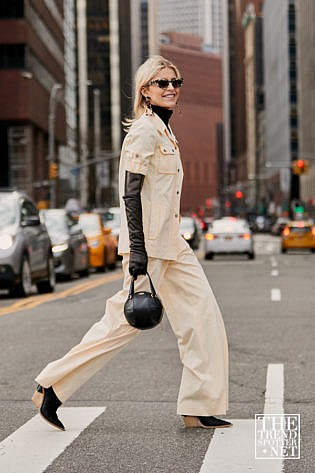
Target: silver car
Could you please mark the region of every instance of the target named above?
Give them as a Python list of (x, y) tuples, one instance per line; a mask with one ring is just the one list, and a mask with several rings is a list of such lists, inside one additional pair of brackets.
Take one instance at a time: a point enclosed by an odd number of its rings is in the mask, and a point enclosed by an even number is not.
[(48, 209), (40, 211), (40, 217), (45, 224), (49, 234), (52, 244), (52, 250), (54, 258), (55, 271), (56, 275), (71, 279), (74, 272), (82, 276), (89, 276), (89, 254), (87, 241), (81, 228), (77, 221), (63, 209)]
[(0, 189), (0, 288), (10, 289), (11, 295), (25, 297), (31, 292), (32, 284), (36, 284), (38, 292), (43, 293), (53, 292), (55, 288), (55, 279), (54, 264), (51, 243), (46, 227), (41, 223), (38, 211), (33, 201), (25, 193), (7, 189), (3, 190)]
[(212, 259), (215, 254), (246, 254), (250, 260), (255, 258), (254, 250), (254, 246), (252, 233), (246, 220), (232, 217), (224, 217), (224, 218), (213, 220), (209, 227), (205, 236), (205, 259)]

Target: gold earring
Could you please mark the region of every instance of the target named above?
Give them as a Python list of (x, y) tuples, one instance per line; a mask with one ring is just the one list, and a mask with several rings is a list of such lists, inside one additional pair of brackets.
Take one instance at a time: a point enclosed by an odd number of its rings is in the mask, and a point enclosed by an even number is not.
[(152, 106), (151, 105), (151, 101), (150, 97), (146, 96), (145, 99), (146, 104), (145, 107), (145, 114), (148, 116), (152, 116), (153, 114)]
[(176, 111), (177, 111), (179, 115), (180, 115), (184, 114), (182, 112), (182, 107), (177, 101), (176, 104)]

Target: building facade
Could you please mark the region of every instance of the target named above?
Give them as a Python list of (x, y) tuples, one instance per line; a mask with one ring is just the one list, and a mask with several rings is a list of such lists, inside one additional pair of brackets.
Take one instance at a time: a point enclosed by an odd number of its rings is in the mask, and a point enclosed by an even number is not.
[(292, 161), (297, 159), (299, 150), (298, 115), (298, 102), (297, 79), (298, 75), (297, 60), (297, 49), (296, 8), (295, 1), (277, 2), (266, 0), (263, 11), (264, 25), (264, 54), (265, 76), (265, 105), (266, 109), (265, 122), (265, 139), (266, 163), (270, 170), (271, 182), (269, 200), (275, 200), (277, 205), (281, 205), (283, 211), (290, 212), (290, 201), (299, 196), (299, 177), (292, 174), (291, 169)]
[(181, 92), (179, 109), (174, 111), (172, 119), (172, 127), (179, 142), (185, 177), (184, 181), (181, 206), (183, 212), (194, 211), (207, 206), (218, 207), (221, 162), (223, 158), (222, 149), (222, 124), (223, 120), (222, 89), (222, 61), (220, 56), (204, 52), (202, 46), (202, 39), (193, 35), (172, 32), (168, 34), (168, 43), (160, 45), (160, 54), (173, 61), (178, 67), (184, 78), (184, 86)]
[(264, 121), (264, 94), (262, 48), (262, 18), (256, 15), (252, 8), (248, 8), (243, 17), (243, 23), (245, 35), (245, 88), (246, 122), (247, 156), (246, 155), (248, 184), (247, 187), (247, 204), (250, 209), (254, 209), (259, 213), (264, 213), (265, 209), (263, 205), (264, 197), (263, 187), (265, 174), (263, 127)]
[(315, 70), (315, 3), (311, 0), (299, 0), (296, 5), (297, 9), (297, 30), (298, 34), (297, 49), (298, 79), (298, 115), (299, 119), (298, 124), (299, 141), (300, 145), (299, 158), (309, 160), (309, 172), (301, 177), (301, 197), (306, 203), (309, 211), (314, 218), (315, 212), (315, 108), (315, 82), (314, 78)]
[[(63, 0), (38, 2), (30, 0), (17, 0), (13, 2), (5, 0), (0, 5), (0, 147), (1, 154), (0, 165), (0, 186), (15, 186), (28, 192), (38, 201), (49, 199), (48, 162), (48, 122), (50, 94), (54, 84), (64, 84)], [(62, 94), (56, 94), (56, 116), (54, 133), (57, 146), (66, 143), (65, 110)]]
[(225, 130), (226, 154), (225, 159), (228, 164), (228, 175), (229, 190), (233, 192), (238, 189), (246, 191), (248, 184), (247, 148), (246, 127), (245, 74), (245, 44), (244, 29), (242, 25), (243, 16), (249, 4), (251, 4), (254, 14), (258, 16), (260, 15), (263, 2), (258, 0), (225, 0), (224, 15), (225, 13), (224, 23), (226, 26), (224, 30), (224, 66), (225, 112), (228, 117), (225, 121), (226, 125)]
[(222, 0), (197, 0), (193, 1), (187, 0), (159, 0), (157, 7), (157, 25), (158, 33), (169, 32), (182, 32), (194, 34), (200, 36), (203, 40), (203, 47), (207, 52), (222, 53), (223, 47)]

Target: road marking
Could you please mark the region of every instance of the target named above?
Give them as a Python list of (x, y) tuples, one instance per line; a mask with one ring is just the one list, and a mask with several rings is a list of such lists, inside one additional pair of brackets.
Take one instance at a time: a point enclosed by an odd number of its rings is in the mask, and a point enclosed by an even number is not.
[(278, 276), (279, 275), (279, 271), (277, 269), (273, 269), (271, 272), (271, 276)]
[(60, 412), (62, 420), (68, 429), (64, 432), (58, 430), (52, 427), (46, 422), (38, 414), (0, 443), (0, 471), (4, 473), (25, 473), (27, 466), (31, 466), (32, 473), (43, 473), (47, 468), (81, 433), (90, 424), (105, 411), (106, 407), (84, 407), (80, 408), (72, 407), (67, 408), (61, 408), (58, 412)]
[(122, 279), (124, 273), (120, 272), (110, 275), (106, 275), (97, 279), (79, 284), (76, 285), (63, 291), (50, 294), (38, 295), (32, 296), (16, 302), (9, 306), (0, 309), (0, 316), (5, 315), (9, 313), (16, 312), (33, 308), (46, 302), (53, 301), (73, 295), (76, 295), (94, 288), (107, 283)]
[(266, 384), (265, 401), (264, 410), (264, 414), (283, 414), (284, 383), (283, 364), (269, 364), (268, 366)]
[[(255, 421), (251, 419), (230, 419), (234, 427), (223, 429), (215, 429), (214, 434), (207, 451), (199, 473), (243, 473), (247, 472), (264, 473), (279, 473), (283, 472), (283, 459), (255, 459)], [(279, 414), (283, 413), (283, 365), (279, 364), (269, 364), (267, 369), (264, 413), (275, 413)]]
[(278, 265), (278, 263), (274, 256), (271, 256), (270, 258), (271, 266), (273, 267), (277, 267)]
[(271, 291), (271, 301), (274, 302), (280, 302), (281, 300), (281, 290), (278, 288), (272, 288)]

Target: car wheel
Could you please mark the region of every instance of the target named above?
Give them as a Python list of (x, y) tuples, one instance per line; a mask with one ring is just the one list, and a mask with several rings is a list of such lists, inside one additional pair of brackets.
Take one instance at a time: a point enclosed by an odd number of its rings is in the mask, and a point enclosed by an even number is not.
[(53, 257), (49, 255), (47, 263), (47, 279), (40, 281), (36, 284), (38, 292), (41, 293), (50, 293), (54, 291), (56, 283), (56, 279), (54, 266), (54, 262)]
[(90, 269), (88, 265), (86, 268), (77, 272), (78, 273), (80, 277), (88, 277), (90, 274)]
[(248, 255), (248, 259), (252, 260), (255, 259), (255, 255), (254, 252), (249, 252)]
[(206, 253), (205, 255), (205, 259), (208, 260), (212, 260), (213, 258), (213, 253)]
[(282, 254), (287, 253), (287, 249), (283, 248), (281, 249), (281, 253), (284, 253)]
[(311, 248), (311, 252), (314, 253), (315, 253), (315, 248)]
[(69, 261), (68, 270), (65, 276), (67, 280), (71, 280), (73, 278), (74, 268), (74, 254), (72, 250), (70, 253)]
[(20, 282), (10, 290), (10, 294), (13, 296), (20, 297), (26, 297), (30, 294), (32, 285), (32, 281), (30, 265), (28, 260), (26, 256), (24, 256), (22, 260), (20, 274)]
[(99, 273), (100, 272), (104, 272), (106, 271), (107, 261), (107, 252), (105, 249), (104, 254), (104, 258), (103, 265), (98, 268)]

